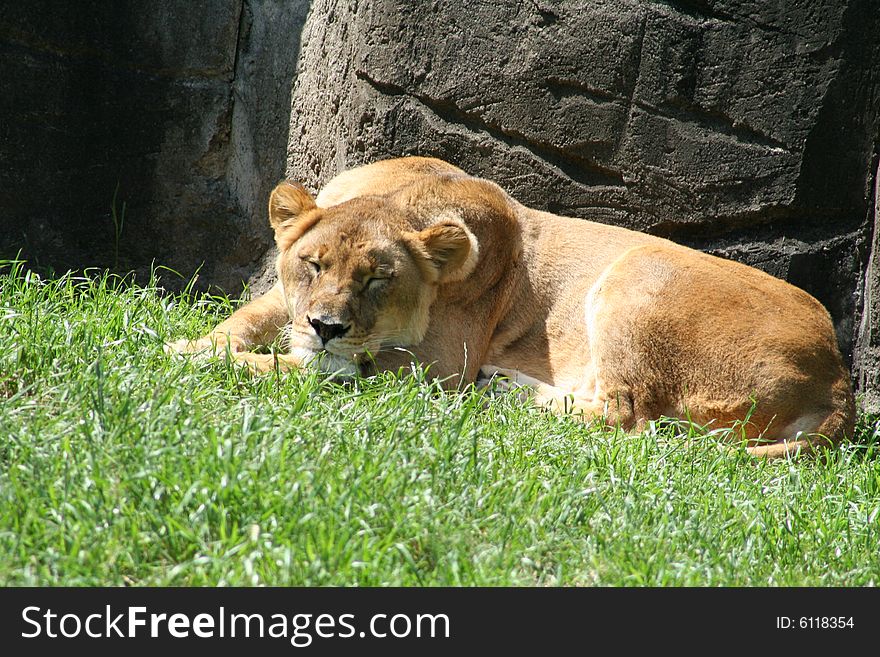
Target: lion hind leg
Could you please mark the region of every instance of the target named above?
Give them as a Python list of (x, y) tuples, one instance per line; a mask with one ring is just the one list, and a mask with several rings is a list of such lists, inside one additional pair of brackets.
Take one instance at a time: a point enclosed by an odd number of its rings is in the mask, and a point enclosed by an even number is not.
[(754, 456), (771, 459), (809, 454), (818, 449), (830, 448), (845, 438), (851, 438), (854, 428), (854, 408), (844, 404), (842, 408), (837, 408), (828, 413), (815, 413), (807, 414), (790, 423), (779, 432), (783, 435), (790, 437), (764, 442), (756, 442), (747, 447), (747, 451)]
[(789, 456), (793, 457), (810, 453), (815, 446), (814, 442), (810, 439), (801, 438), (794, 440), (783, 440), (757, 445), (750, 446), (746, 448), (749, 454), (756, 457), (771, 459), (783, 458)]

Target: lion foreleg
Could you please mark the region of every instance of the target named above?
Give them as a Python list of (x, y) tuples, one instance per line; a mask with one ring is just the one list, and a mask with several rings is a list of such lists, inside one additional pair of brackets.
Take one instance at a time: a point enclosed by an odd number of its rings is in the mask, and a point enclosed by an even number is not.
[(494, 384), (498, 390), (513, 391), (523, 400), (532, 399), (536, 405), (558, 414), (569, 414), (585, 421), (601, 419), (608, 425), (629, 428), (633, 422), (633, 409), (631, 397), (626, 391), (618, 391), (611, 395), (596, 395), (590, 398), (576, 392), (563, 389), (536, 379), (516, 370), (489, 365), (484, 365), (480, 371), (487, 377), (479, 382), (480, 388)]
[(277, 371), (284, 372), (292, 371), (301, 367), (302, 363), (298, 358), (285, 354), (261, 354), (250, 352), (236, 352), (230, 354), (231, 361), (239, 365), (244, 365), (251, 373), (258, 374)]
[(254, 347), (267, 345), (276, 339), (289, 319), (282, 288), (280, 282), (266, 294), (241, 307), (206, 335), (195, 340), (182, 339), (166, 344), (164, 349), (169, 353), (201, 353), (211, 355), (221, 355), (228, 350), (233, 353), (243, 353)]

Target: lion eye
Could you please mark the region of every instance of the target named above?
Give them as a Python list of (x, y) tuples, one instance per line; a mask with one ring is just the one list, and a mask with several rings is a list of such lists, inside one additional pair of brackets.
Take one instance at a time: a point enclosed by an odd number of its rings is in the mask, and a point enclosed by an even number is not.
[(367, 289), (376, 289), (387, 281), (387, 277), (368, 277), (363, 286)]
[(304, 258), (304, 260), (311, 269), (314, 275), (317, 275), (321, 273), (322, 269), (320, 262), (316, 260), (309, 258)]

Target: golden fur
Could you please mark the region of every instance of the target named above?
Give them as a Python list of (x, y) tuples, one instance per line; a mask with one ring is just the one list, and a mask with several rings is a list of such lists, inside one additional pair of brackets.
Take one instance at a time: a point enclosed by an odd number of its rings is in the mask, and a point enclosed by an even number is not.
[[(321, 354), (321, 367), (352, 373), (407, 366), (414, 357), (450, 387), (475, 382), (480, 374), (506, 377), (504, 385), (522, 387), (545, 407), (604, 419), (629, 431), (659, 416), (680, 417), (715, 427), (731, 426), (749, 416), (743, 427), (751, 453), (772, 457), (832, 444), (852, 434), (855, 412), (849, 374), (840, 355), (830, 317), (820, 303), (802, 290), (745, 265), (717, 258), (656, 237), (608, 225), (562, 217), (524, 207), (491, 182), (475, 178), (440, 160), (412, 157), (379, 162), (339, 174), (313, 199), (301, 186), (282, 182), (272, 193), (268, 209), (279, 250), (279, 281), (269, 293), (242, 307), (202, 339), (169, 344), (174, 351), (189, 352), (220, 346), (257, 371), (298, 367)], [(289, 352), (278, 356), (250, 353), (252, 347), (272, 342), (285, 329)]]

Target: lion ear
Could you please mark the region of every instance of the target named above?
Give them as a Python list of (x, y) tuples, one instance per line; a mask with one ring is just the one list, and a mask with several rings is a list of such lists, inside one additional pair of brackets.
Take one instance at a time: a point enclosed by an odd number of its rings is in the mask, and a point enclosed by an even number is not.
[(475, 236), (460, 220), (443, 220), (419, 232), (405, 234), (419, 260), (426, 278), (432, 282), (445, 283), (463, 280), (474, 270), (478, 257), (478, 243)]
[(284, 181), (276, 186), (270, 195), (269, 202), (269, 218), (279, 249), (284, 250), (296, 241), (320, 219), (319, 213), (313, 211), (317, 209), (314, 199), (301, 184)]

